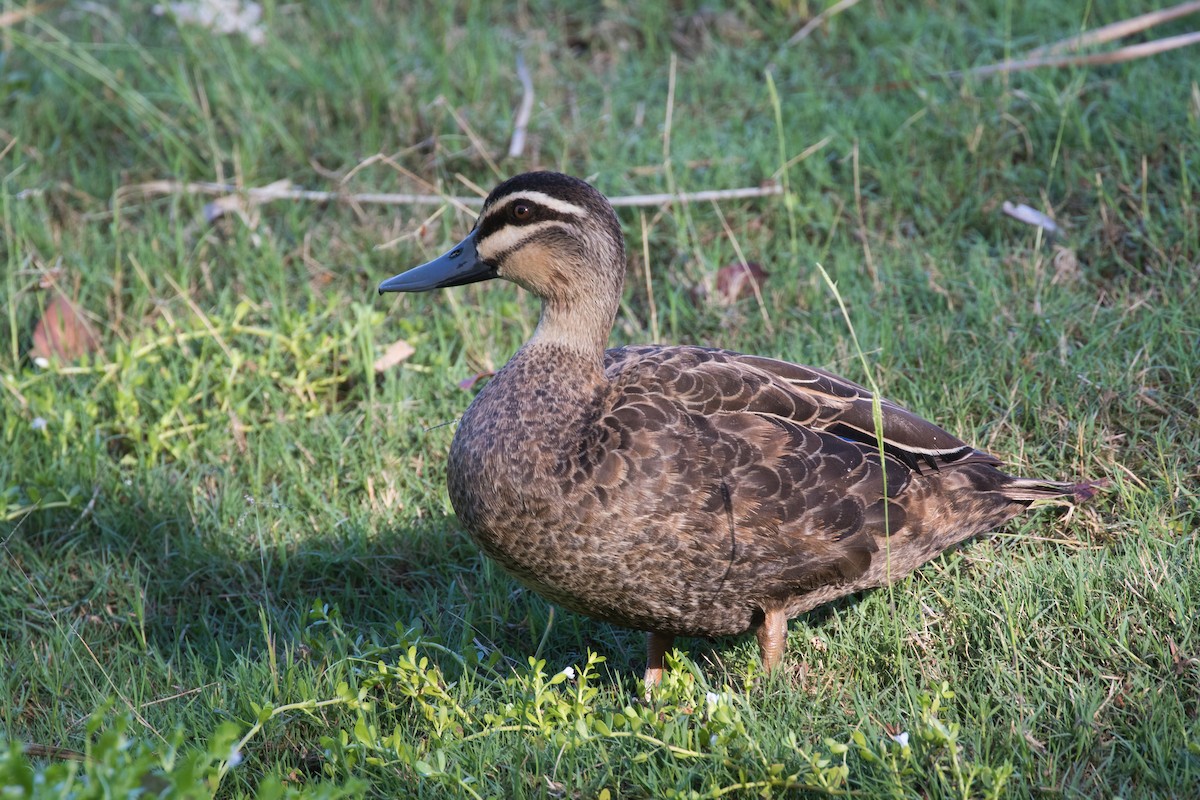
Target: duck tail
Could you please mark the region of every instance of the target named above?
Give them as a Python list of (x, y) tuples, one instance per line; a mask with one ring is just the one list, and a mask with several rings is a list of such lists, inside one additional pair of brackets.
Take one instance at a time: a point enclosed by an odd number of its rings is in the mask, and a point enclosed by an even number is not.
[(1001, 489), (1001, 493), (1009, 499), (1028, 503), (1062, 497), (1068, 498), (1075, 503), (1085, 502), (1093, 498), (1098, 492), (1107, 488), (1109, 484), (1108, 478), (1077, 483), (1059, 482), (1022, 478), (1012, 478), (1010, 482)]

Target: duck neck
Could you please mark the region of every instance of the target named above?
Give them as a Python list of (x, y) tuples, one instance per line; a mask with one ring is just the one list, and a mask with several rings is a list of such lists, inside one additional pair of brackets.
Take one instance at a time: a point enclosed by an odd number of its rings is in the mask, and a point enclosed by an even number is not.
[(614, 322), (619, 299), (607, 300), (598, 294), (591, 297), (577, 298), (569, 302), (552, 299), (543, 300), (540, 318), (536, 329), (527, 346), (531, 347), (548, 346), (568, 354), (579, 361), (598, 376), (603, 373), (603, 360), (606, 343)]

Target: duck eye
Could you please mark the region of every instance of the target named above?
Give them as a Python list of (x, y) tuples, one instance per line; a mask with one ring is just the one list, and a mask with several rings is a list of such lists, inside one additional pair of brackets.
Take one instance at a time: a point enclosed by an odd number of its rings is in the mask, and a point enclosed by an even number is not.
[(513, 211), (514, 217), (519, 220), (524, 220), (529, 218), (533, 212), (529, 205), (522, 203), (514, 204)]

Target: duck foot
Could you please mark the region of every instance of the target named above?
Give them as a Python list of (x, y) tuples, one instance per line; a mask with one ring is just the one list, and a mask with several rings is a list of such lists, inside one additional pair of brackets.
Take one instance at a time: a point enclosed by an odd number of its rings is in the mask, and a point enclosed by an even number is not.
[(761, 660), (765, 671), (769, 672), (774, 670), (781, 663), (786, 644), (788, 618), (783, 610), (767, 610), (763, 621), (756, 634), (760, 648)]
[(647, 634), (647, 666), (644, 679), (647, 690), (661, 682), (663, 671), (665, 654), (673, 645), (675, 637), (671, 635), (653, 632)]

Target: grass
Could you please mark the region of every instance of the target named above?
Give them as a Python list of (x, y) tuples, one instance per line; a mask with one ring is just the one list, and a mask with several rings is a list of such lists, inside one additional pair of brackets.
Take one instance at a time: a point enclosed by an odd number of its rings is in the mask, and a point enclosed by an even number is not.
[[(0, 758), (4, 781), (37, 792), (134, 787), (186, 796), (370, 793), (375, 796), (711, 797), (791, 794), (916, 797), (1183, 797), (1200, 784), (1200, 497), (1197, 353), (1200, 349), (1200, 94), (1190, 51), (1094, 70), (1046, 70), (981, 80), (938, 77), (1147, 10), (1149, 3), (860, 4), (799, 45), (783, 47), (816, 3), (741, 4), (722, 14), (688, 3), (566, 8), (535, 1), (509, 8), (470, 2), (265, 4), (265, 45), (176, 25), (135, 3), (61, 5), (0, 31), (0, 300), (0, 658), (0, 737), (23, 744)], [(785, 197), (622, 212), (632, 266), (613, 343), (649, 341), (651, 296), (662, 340), (728, 347), (820, 365), (866, 381), (839, 307), (815, 265), (828, 269), (883, 392), (1035, 476), (1109, 478), (1113, 489), (1086, 507), (1037, 511), (896, 584), (793, 620), (782, 674), (758, 676), (751, 640), (686, 641), (654, 706), (637, 703), (642, 636), (551, 609), (482, 558), (455, 521), (443, 484), (452, 423), (471, 399), (457, 382), (503, 363), (533, 328), (537, 307), (514, 287), (488, 284), (399, 300), (375, 298), (374, 284), (459, 239), (470, 217), (431, 208), (273, 202), (207, 226), (198, 195), (147, 196), (128, 187), (163, 178), (353, 191), (420, 191), (412, 174), (460, 195), (499, 179), (456, 115), (501, 159), (519, 101), (515, 54), (523, 51), (538, 92), (525, 156), (498, 162), (502, 176), (540, 165), (588, 176), (608, 194), (748, 186), (787, 177)], [(99, 352), (41, 369), (28, 356), (35, 325), (55, 293), (72, 297), (102, 335)], [(738, 257), (739, 249), (769, 271), (759, 300), (698, 301), (693, 291)], [(1067, 232), (1054, 243), (999, 212), (1004, 199), (1050, 210)], [(398, 338), (416, 348), (405, 364), (376, 376), (373, 360)], [(781, 171), (781, 165), (827, 137), (829, 143)]]

